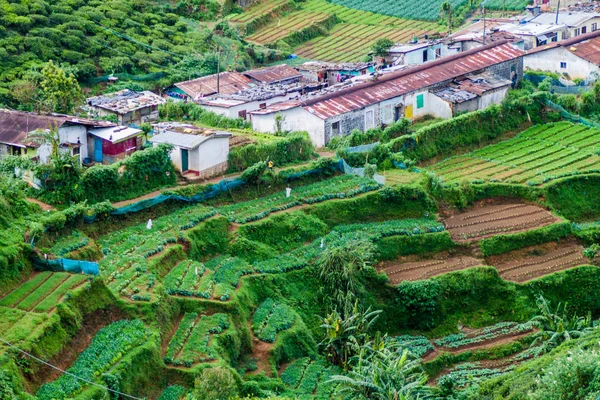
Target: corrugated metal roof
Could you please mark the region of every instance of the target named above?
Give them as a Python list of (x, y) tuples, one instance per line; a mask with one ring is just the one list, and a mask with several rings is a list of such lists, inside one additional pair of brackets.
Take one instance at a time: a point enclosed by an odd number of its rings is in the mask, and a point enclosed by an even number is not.
[(295, 69), (286, 64), (283, 64), (274, 66), (251, 70), (244, 72), (242, 74), (258, 81), (262, 83), (275, 83), (283, 81), (290, 79), (299, 79), (303, 76)]
[[(217, 93), (217, 73), (192, 80), (178, 83), (174, 85), (194, 99)], [(251, 79), (237, 72), (221, 72), (219, 78), (219, 93), (224, 94), (231, 94), (250, 88), (252, 84)]]
[(540, 46), (528, 51), (527, 54), (534, 54), (559, 47), (564, 47), (565, 49), (578, 56), (597, 65), (600, 65), (600, 30), (599, 30), (557, 42), (553, 42), (546, 45)]
[(326, 119), (368, 106), (389, 99), (468, 74), (473, 73), (484, 68), (523, 56), (524, 52), (505, 42), (499, 42), (441, 59), (407, 70), (382, 76), (376, 81), (365, 83), (305, 102), (301, 104), (307, 111), (322, 119)]
[(111, 142), (112, 143), (117, 143), (136, 136), (142, 134), (143, 130), (124, 126), (114, 126), (112, 127), (97, 128), (89, 130), (89, 133), (94, 136), (98, 137)]
[(176, 132), (168, 131), (154, 136), (149, 139), (150, 142), (155, 143), (168, 143), (172, 145), (189, 149), (194, 149), (204, 142), (214, 138), (228, 138), (232, 136), (230, 133), (222, 132), (215, 133), (208, 135), (201, 135), (187, 134)]
[(296, 107), (300, 105), (300, 101), (292, 101), (282, 102), (273, 104), (266, 108), (249, 112), (250, 114), (255, 115), (272, 114), (271, 113), (283, 111)]
[[(570, 52), (596, 65), (600, 65), (600, 37), (597, 36), (593, 38), (580, 43), (569, 46), (565, 46)], [(600, 33), (600, 31), (597, 32)]]
[(63, 117), (58, 117), (6, 110), (0, 110), (0, 142), (13, 145), (23, 146), (26, 144), (30, 144), (27, 138), (28, 133), (39, 129), (40, 130), (52, 128), (55, 126), (62, 126), (67, 119)]
[(133, 111), (147, 107), (160, 105), (166, 102), (165, 99), (149, 91), (137, 92), (127, 89), (86, 99), (88, 105), (105, 109), (121, 114), (126, 114)]

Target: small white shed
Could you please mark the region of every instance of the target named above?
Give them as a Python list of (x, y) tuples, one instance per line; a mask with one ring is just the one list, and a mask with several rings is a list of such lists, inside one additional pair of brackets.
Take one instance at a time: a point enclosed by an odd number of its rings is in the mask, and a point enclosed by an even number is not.
[(233, 134), (219, 131), (207, 134), (189, 134), (170, 131), (155, 135), (148, 140), (155, 145), (162, 143), (169, 143), (175, 147), (170, 154), (171, 160), (179, 171), (183, 174), (190, 173), (202, 178), (208, 178), (216, 176), (226, 171), (228, 167), (229, 139)]

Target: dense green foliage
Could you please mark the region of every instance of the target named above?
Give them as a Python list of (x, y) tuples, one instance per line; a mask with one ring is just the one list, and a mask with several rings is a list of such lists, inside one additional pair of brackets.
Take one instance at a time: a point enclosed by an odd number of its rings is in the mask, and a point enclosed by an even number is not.
[[(146, 339), (148, 334), (142, 322), (138, 320), (130, 321), (123, 320), (116, 322), (101, 330), (94, 338), (92, 342), (85, 351), (80, 354), (75, 364), (69, 369), (70, 373), (87, 380), (93, 379), (113, 366), (123, 355), (127, 351), (140, 344)], [(37, 393), (37, 397), (44, 400), (67, 398), (80, 392), (83, 386), (82, 382), (71, 375), (63, 375), (55, 381), (42, 386)]]
[[(226, 25), (220, 27), (216, 34), (186, 18), (214, 19), (222, 10), (218, 2), (209, 0), (196, 2), (186, 0), (175, 4), (131, 0), (102, 2), (93, 0), (65, 3), (37, 0), (31, 3), (24, 3), (5, 1), (1, 2), (0, 27), (0, 103), (13, 104), (26, 109), (38, 108), (40, 101), (38, 93), (42, 64), (52, 59), (79, 80), (91, 80), (97, 76), (121, 73), (121, 77), (133, 77), (139, 80), (156, 79), (167, 75), (156, 87), (164, 87), (172, 83), (216, 72), (217, 64), (217, 48), (221, 51), (221, 68), (249, 68), (253, 61), (250, 55), (259, 54), (264, 55), (264, 51), (255, 51), (254, 46), (241, 45), (238, 35)], [(231, 4), (223, 8), (222, 12), (230, 12)], [(136, 83), (140, 89), (149, 88)], [(63, 109), (57, 106), (56, 111)]]
[(169, 120), (178, 120), (187, 119), (211, 127), (227, 129), (247, 129), (251, 128), (251, 124), (241, 119), (232, 119), (216, 113), (208, 111), (193, 102), (175, 102), (170, 101), (159, 106), (159, 116), (164, 119)]
[(229, 172), (236, 172), (242, 171), (251, 166), (259, 162), (269, 160), (273, 162), (275, 167), (280, 167), (291, 163), (310, 160), (314, 152), (314, 148), (308, 136), (301, 134), (292, 134), (278, 140), (257, 144), (252, 144), (231, 149), (229, 156)]
[(576, 222), (587, 221), (597, 219), (600, 215), (600, 206), (596, 200), (600, 194), (599, 189), (600, 176), (593, 174), (588, 176), (574, 177), (557, 181), (549, 185), (546, 189), (546, 196), (548, 201), (558, 213), (570, 220)]

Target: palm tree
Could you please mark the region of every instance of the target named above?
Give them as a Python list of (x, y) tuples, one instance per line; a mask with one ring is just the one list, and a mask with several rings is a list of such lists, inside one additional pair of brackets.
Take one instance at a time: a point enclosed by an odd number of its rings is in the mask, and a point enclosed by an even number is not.
[(330, 382), (337, 383), (337, 392), (341, 395), (345, 395), (349, 398), (356, 399), (395, 400), (424, 399), (434, 397), (436, 390), (426, 385), (427, 377), (422, 368), (419, 360), (413, 358), (409, 351), (401, 348), (394, 342), (388, 342), (383, 339), (378, 339), (365, 344), (361, 349), (354, 364), (354, 368), (345, 375), (336, 375), (331, 377)]
[(441, 5), (440, 10), (440, 14), (442, 19), (447, 19), (448, 36), (450, 35), (451, 31), (453, 17), (454, 11), (452, 5), (449, 1), (444, 1)]
[(539, 345), (538, 352), (546, 352), (566, 341), (580, 337), (590, 332), (593, 328), (591, 314), (584, 317), (569, 314), (567, 310), (567, 303), (563, 304), (559, 303), (555, 310), (551, 310), (550, 304), (541, 294), (536, 300), (537, 305), (541, 313), (530, 320), (538, 329), (534, 335), (534, 340), (530, 346)]
[(356, 354), (364, 343), (368, 340), (368, 334), (372, 326), (382, 311), (369, 308), (364, 311), (359, 308), (357, 300), (353, 305), (348, 302), (345, 306), (346, 309), (341, 314), (336, 308), (322, 320), (321, 328), (325, 329), (325, 337), (319, 345), (326, 358), (333, 364), (347, 369), (350, 358)]
[(50, 145), (51, 149), (51, 157), (54, 158), (58, 157), (59, 153), (60, 140), (57, 125), (50, 125), (48, 129), (39, 129), (29, 133), (28, 138), (34, 142), (41, 145), (46, 144)]

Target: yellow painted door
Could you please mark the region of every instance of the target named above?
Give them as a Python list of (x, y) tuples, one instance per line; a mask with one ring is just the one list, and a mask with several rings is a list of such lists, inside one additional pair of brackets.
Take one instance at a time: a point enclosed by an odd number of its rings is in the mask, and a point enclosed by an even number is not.
[(410, 105), (406, 105), (405, 108), (405, 118), (410, 119), (414, 118), (413, 117), (413, 106), (412, 104)]

